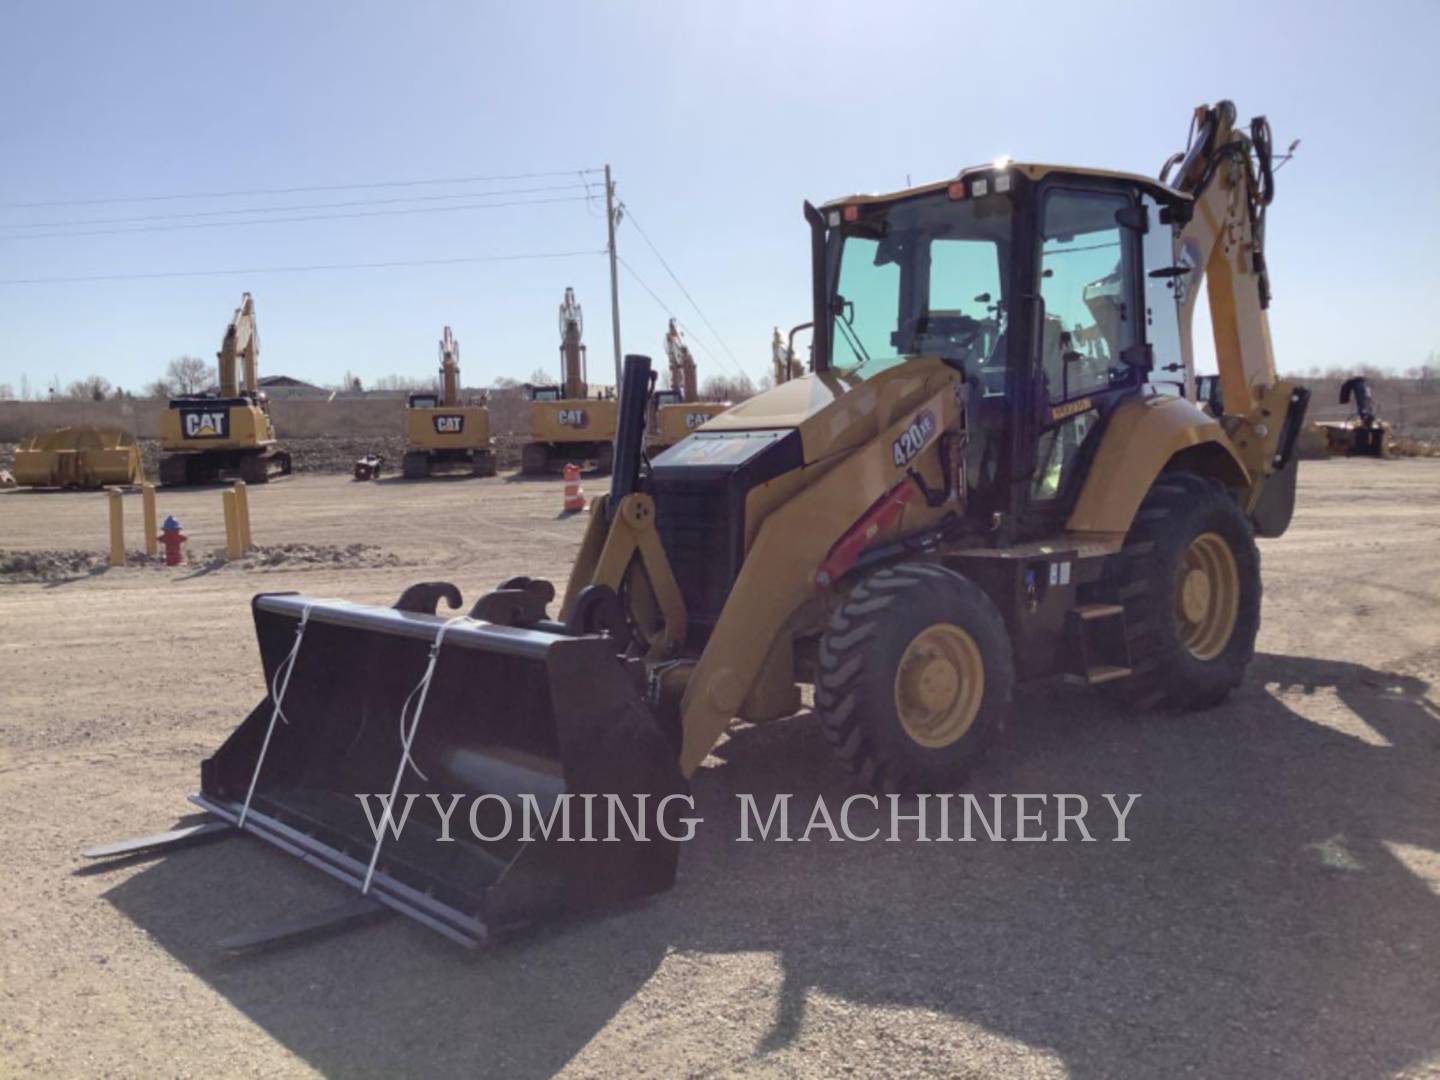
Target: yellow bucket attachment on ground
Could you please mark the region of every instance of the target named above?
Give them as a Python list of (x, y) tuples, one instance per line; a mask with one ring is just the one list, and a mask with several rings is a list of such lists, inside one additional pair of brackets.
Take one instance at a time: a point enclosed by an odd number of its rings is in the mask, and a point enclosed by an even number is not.
[(14, 472), (16, 483), (21, 486), (76, 488), (95, 488), (138, 483), (142, 478), (141, 458), (133, 434), (121, 429), (78, 425), (31, 436), (20, 443), (14, 456)]

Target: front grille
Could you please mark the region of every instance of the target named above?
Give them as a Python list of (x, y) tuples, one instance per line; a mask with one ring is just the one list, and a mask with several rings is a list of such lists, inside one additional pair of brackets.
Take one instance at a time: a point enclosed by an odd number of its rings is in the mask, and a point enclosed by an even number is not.
[(692, 474), (671, 485), (658, 476), (652, 487), (657, 507), (657, 531), (678, 582), (688, 613), (688, 638), (697, 643), (706, 639), (719, 617), (739, 569), (743, 521), (733, 520), (740, 515), (732, 512), (730, 496), (731, 478), (725, 474), (701, 479)]

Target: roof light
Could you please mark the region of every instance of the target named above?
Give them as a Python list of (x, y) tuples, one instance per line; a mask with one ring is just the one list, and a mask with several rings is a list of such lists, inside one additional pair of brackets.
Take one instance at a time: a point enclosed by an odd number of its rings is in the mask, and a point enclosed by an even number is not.
[(957, 180), (949, 184), (947, 190), (950, 199), (955, 200), (963, 200), (966, 196), (964, 181)]
[(997, 194), (1009, 191), (1011, 186), (1011, 177), (1008, 171), (997, 172), (994, 178), (994, 187)]
[(838, 211), (832, 210), (827, 214), (828, 227), (838, 227), (840, 223), (840, 215)]
[(851, 223), (857, 221), (859, 216), (859, 207), (855, 204), (849, 204), (843, 207), (843, 220), (847, 223)]
[(983, 197), (989, 193), (989, 181), (983, 178), (977, 178), (971, 182), (971, 193), (973, 197)]

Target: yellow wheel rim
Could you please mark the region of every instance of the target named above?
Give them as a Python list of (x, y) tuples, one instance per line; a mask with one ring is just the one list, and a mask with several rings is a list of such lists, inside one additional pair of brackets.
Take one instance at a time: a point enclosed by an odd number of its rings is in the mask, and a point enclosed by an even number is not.
[(1217, 533), (1207, 532), (1197, 537), (1186, 550), (1181, 561), (1176, 589), (1175, 608), (1181, 641), (1194, 657), (1203, 661), (1212, 660), (1223, 652), (1232, 637), (1237, 620), (1240, 594), (1239, 574), (1233, 552), (1227, 542)]
[(979, 710), (984, 688), (984, 666), (979, 649), (970, 634), (954, 624), (936, 623), (918, 634), (907, 647), (897, 668), (894, 687), (895, 705), (900, 722), (911, 739), (926, 748), (944, 748), (960, 740), (971, 727)]

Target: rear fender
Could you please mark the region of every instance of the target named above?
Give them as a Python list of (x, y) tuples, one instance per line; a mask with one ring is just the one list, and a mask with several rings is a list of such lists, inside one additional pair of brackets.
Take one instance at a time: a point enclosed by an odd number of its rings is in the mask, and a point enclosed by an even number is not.
[(1230, 488), (1247, 489), (1250, 483), (1249, 475), (1231, 447), (1220, 423), (1189, 400), (1178, 397), (1131, 398), (1117, 406), (1101, 434), (1101, 442), (1066, 527), (1067, 531), (1122, 534), (1128, 531), (1145, 496), (1162, 470), (1179, 467), (1214, 477)]

